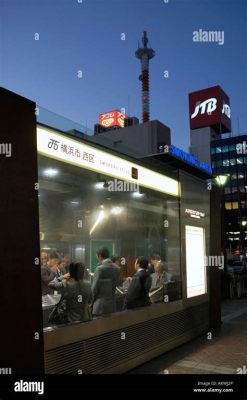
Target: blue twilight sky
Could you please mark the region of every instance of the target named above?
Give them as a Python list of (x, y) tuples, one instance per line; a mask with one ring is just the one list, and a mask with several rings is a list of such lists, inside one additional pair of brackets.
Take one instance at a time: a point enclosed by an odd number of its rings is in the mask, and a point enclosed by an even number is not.
[[(41, 106), (92, 128), (101, 112), (123, 107), (129, 108), (130, 114), (141, 118), (141, 105), (140, 62), (135, 57), (135, 51), (144, 29), (148, 29), (149, 43), (156, 52), (156, 56), (150, 63), (150, 104), (151, 119), (157, 119), (169, 126), (172, 131), (172, 142), (187, 151), (189, 143), (188, 92), (219, 84), (230, 97), (231, 102), (233, 133), (247, 133), (247, 0), (167, 0), (131, 0), (0, 0), (0, 48), (1, 52), (0, 71), (0, 85), (35, 101)], [(212, 43), (195, 43), (192, 39), (193, 31), (200, 29), (218, 31), (224, 31), (224, 44)], [(169, 78), (163, 78), (164, 70), (169, 70)], [(81, 69), (83, 76), (80, 80), (76, 73)], [(126, 41), (121, 40), (121, 33), (125, 33)], [(39, 40), (34, 40), (35, 33), (39, 33)]]

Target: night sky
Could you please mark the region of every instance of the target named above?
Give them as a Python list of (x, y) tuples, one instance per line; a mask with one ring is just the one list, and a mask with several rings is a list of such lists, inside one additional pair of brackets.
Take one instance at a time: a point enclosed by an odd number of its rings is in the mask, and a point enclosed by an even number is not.
[[(171, 0), (167, 3), (163, 0), (0, 0), (0, 44), (1, 56), (0, 69), (1, 86), (18, 93), (37, 102), (41, 106), (92, 128), (97, 121), (99, 113), (118, 108), (125, 107), (131, 116), (141, 117), (141, 84), (138, 78), (140, 74), (140, 63), (134, 55), (145, 28), (148, 32), (149, 44), (156, 52), (156, 56), (150, 63), (150, 105), (151, 119), (158, 119), (172, 129), (172, 143), (188, 151), (189, 132), (188, 93), (219, 84), (230, 97), (231, 103), (233, 134), (247, 133), (247, 0)], [(224, 44), (200, 42), (193, 42), (193, 32), (198, 30), (224, 31)], [(169, 78), (164, 78), (164, 70), (168, 70)], [(78, 78), (78, 71), (82, 71), (82, 78)]]

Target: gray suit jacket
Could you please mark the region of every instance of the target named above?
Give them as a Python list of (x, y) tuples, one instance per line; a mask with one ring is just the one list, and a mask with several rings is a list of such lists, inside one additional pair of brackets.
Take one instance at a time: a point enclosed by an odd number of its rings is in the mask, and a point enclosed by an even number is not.
[(93, 292), (93, 315), (100, 315), (112, 313), (116, 311), (116, 300), (115, 296), (116, 286), (120, 286), (120, 268), (116, 265), (109, 259), (105, 259), (100, 266), (97, 267), (93, 278), (92, 290)]

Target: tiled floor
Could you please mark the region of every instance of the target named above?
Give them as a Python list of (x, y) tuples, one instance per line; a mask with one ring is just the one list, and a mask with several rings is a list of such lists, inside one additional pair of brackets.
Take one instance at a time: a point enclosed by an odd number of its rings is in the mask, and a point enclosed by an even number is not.
[(222, 304), (222, 325), (220, 330), (214, 333), (211, 340), (208, 340), (206, 335), (202, 336), (143, 365), (129, 372), (131, 374), (225, 374), (237, 374), (237, 368), (247, 368), (247, 298), (226, 300)]

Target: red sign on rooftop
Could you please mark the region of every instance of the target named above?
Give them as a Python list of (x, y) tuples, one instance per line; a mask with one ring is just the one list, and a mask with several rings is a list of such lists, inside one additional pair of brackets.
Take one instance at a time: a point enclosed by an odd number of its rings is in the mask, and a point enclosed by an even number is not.
[(99, 124), (104, 127), (107, 128), (111, 127), (118, 126), (122, 128), (124, 127), (124, 119), (128, 116), (118, 111), (120, 110), (113, 110), (99, 115)]
[(215, 127), (217, 131), (224, 133), (231, 131), (231, 123), (230, 102), (229, 98), (220, 86), (215, 86), (210, 88), (194, 92), (189, 94), (190, 127), (192, 129), (196, 129), (209, 126)]

